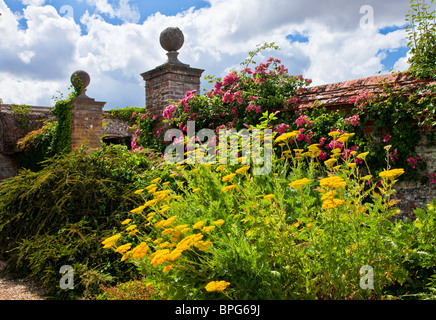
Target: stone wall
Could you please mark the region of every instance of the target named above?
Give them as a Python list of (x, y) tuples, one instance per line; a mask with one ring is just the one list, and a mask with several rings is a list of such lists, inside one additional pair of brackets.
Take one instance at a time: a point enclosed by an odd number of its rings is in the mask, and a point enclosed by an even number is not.
[[(0, 181), (13, 176), (17, 175), (18, 171), (19, 165), (15, 157), (16, 153), (16, 144), (19, 139), (23, 137), (26, 131), (21, 128), (19, 123), (14, 115), (10, 106), (3, 103), (0, 107)], [(100, 117), (105, 117), (105, 124), (102, 129), (103, 142), (120, 143), (129, 146), (132, 137), (132, 133), (126, 130), (127, 124), (122, 120), (111, 118), (108, 112), (102, 112), (100, 107)], [(36, 130), (42, 127), (45, 121), (50, 120), (56, 120), (55, 116), (51, 114), (51, 107), (30, 106), (30, 111), (28, 116), (29, 120), (29, 127), (27, 131)], [(87, 125), (83, 122), (89, 122), (88, 125), (93, 125), (94, 118), (86, 120), (85, 115), (83, 121), (79, 120), (76, 124)], [(83, 138), (87, 140), (86, 133)]]

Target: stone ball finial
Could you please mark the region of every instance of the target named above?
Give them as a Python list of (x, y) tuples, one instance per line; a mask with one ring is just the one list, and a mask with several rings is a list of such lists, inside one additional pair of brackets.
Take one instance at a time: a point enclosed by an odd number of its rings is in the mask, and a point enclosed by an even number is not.
[(177, 27), (169, 27), (167, 28), (161, 32), (160, 37), (160, 43), (162, 47), (163, 48), (167, 51), (176, 51), (180, 49), (183, 45), (184, 41), (184, 36), (181, 30)]
[(77, 87), (82, 86), (82, 89), (84, 89), (89, 85), (90, 81), (90, 77), (88, 73), (82, 70), (78, 70), (72, 73), (71, 78), (70, 79), (72, 84), (75, 88), (79, 88)]

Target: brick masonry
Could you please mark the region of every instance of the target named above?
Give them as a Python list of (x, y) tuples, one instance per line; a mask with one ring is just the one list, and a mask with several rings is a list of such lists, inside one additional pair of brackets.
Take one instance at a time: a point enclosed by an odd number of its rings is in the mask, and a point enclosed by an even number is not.
[(102, 122), (103, 118), (102, 109), (104, 106), (105, 102), (98, 102), (91, 99), (76, 99), (71, 102), (72, 106), (72, 117), (71, 150), (73, 151), (85, 146), (90, 149), (101, 148), (103, 135), (103, 126)]
[(166, 63), (147, 72), (141, 74), (145, 82), (146, 109), (154, 116), (162, 117), (162, 113), (165, 107), (182, 99), (187, 91), (197, 90), (198, 94), (200, 91), (200, 79), (201, 75), (204, 70), (200, 69), (192, 68), (186, 65), (175, 65)]

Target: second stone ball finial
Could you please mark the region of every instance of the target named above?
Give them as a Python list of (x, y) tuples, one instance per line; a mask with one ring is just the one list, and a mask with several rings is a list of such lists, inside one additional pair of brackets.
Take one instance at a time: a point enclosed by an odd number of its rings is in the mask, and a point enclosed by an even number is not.
[(86, 94), (86, 89), (88, 86), (90, 82), (90, 77), (88, 73), (82, 70), (78, 70), (74, 72), (73, 73), (70, 79), (72, 84), (76, 89), (81, 88), (81, 92), (79, 96), (76, 98), (83, 99), (90, 99)]

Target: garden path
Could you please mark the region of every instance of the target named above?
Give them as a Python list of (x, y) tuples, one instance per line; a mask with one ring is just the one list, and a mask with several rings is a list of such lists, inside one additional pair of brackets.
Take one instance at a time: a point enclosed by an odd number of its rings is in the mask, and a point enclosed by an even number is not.
[(8, 277), (2, 272), (6, 265), (6, 263), (0, 260), (0, 274), (3, 274), (0, 277), (0, 300), (44, 300), (43, 295), (43, 290), (34, 285), (33, 283), (26, 279), (12, 279)]

